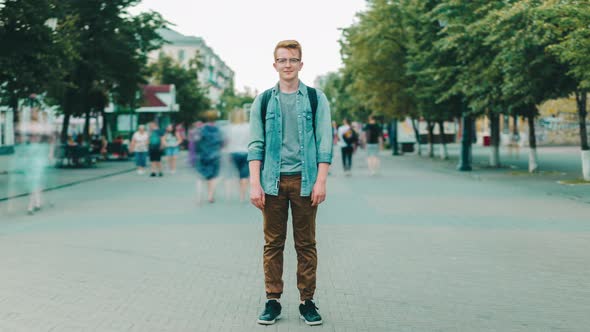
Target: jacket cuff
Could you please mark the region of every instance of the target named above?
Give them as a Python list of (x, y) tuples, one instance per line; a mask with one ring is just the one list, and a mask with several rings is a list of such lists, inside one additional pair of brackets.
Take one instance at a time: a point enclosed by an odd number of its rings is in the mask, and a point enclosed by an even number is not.
[(250, 151), (249, 150), (247, 160), (250, 161), (254, 160), (258, 160), (262, 161), (264, 158), (263, 159), (263, 154), (262, 152)]
[(332, 160), (332, 154), (328, 153), (319, 153), (317, 159), (317, 163), (326, 163), (331, 164)]

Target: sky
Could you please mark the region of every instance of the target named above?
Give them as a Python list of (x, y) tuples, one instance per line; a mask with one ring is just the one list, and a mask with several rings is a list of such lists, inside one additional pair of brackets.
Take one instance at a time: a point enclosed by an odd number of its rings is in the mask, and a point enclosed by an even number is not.
[(342, 66), (339, 42), (342, 32), (338, 29), (350, 26), (355, 20), (355, 14), (366, 7), (365, 0), (295, 0), (289, 1), (259, 0), (144, 0), (129, 11), (134, 14), (150, 10), (158, 11), (167, 20), (174, 24), (171, 28), (185, 35), (190, 35), (204, 38), (205, 42), (235, 73), (235, 86), (239, 92), (248, 87), (260, 92), (274, 85), (278, 79), (278, 75), (272, 66), (274, 48), (278, 41), (288, 39), (297, 39), (303, 47), (303, 68), (300, 74), (301, 81), (311, 86), (316, 77), (338, 69)]

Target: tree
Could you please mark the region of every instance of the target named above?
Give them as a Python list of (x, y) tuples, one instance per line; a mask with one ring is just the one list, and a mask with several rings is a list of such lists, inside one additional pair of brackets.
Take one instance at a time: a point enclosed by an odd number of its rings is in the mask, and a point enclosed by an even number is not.
[(18, 101), (34, 93), (42, 93), (50, 89), (52, 84), (61, 82), (75, 60), (79, 59), (75, 41), (70, 38), (73, 31), (72, 21), (68, 19), (59, 19), (57, 27), (52, 27), (49, 23), (50, 19), (59, 18), (60, 11), (58, 7), (59, 2), (55, 0), (41, 0), (37, 1), (23, 0), (6, 0), (0, 8), (0, 39), (2, 43), (0, 50), (0, 98), (3, 103), (6, 103), (15, 111), (15, 122), (18, 116)]
[(496, 50), (486, 40), (490, 33), (487, 25), (489, 22), (485, 19), (491, 11), (498, 10), (510, 5), (516, 0), (506, 1), (492, 1), (479, 0), (475, 1), (447, 1), (437, 7), (438, 17), (445, 25), (445, 36), (441, 42), (454, 49), (458, 58), (461, 59), (461, 67), (457, 74), (457, 78), (450, 90), (453, 93), (461, 92), (470, 109), (474, 110), (475, 115), (487, 114), (490, 119), (491, 126), (490, 130), (492, 147), (490, 158), (490, 165), (497, 168), (500, 164), (499, 153), (500, 134), (499, 129), (499, 114), (506, 113), (507, 107), (503, 104), (501, 86), (503, 78), (501, 68), (496, 61)]
[(240, 109), (246, 104), (251, 104), (254, 100), (255, 96), (254, 93), (247, 89), (241, 93), (236, 93), (232, 82), (229, 87), (224, 90), (220, 99), (219, 105), (219, 109), (221, 113), (221, 118), (228, 118), (230, 112), (236, 109)]
[(350, 75), (350, 84), (346, 86), (345, 90), (353, 95), (364, 107), (355, 111), (370, 110), (377, 114), (383, 115), (387, 119), (405, 117), (412, 103), (405, 89), (409, 86), (405, 73), (406, 37), (403, 22), (403, 8), (397, 1), (377, 0), (372, 0), (367, 2), (369, 9), (365, 12), (358, 14), (358, 22), (343, 30), (343, 36), (341, 40), (341, 54), (345, 65), (344, 76)]
[(179, 105), (179, 112), (175, 115), (175, 121), (183, 123), (187, 129), (189, 123), (196, 121), (201, 117), (203, 112), (210, 109), (210, 101), (206, 96), (204, 88), (199, 85), (198, 74), (201, 64), (198, 55), (191, 59), (187, 68), (176, 62), (171, 58), (162, 54), (156, 62), (149, 66), (149, 71), (153, 79), (160, 84), (175, 84), (177, 95), (176, 99)]
[[(102, 113), (111, 95), (118, 104), (133, 107), (137, 102), (137, 97), (141, 84), (146, 82), (145, 78), (148, 52), (158, 48), (164, 42), (155, 31), (168, 23), (156, 12), (144, 13), (134, 17), (127, 12), (127, 8), (136, 5), (140, 0), (91, 0), (87, 1), (67, 0), (59, 3), (60, 20), (72, 21), (76, 32), (70, 37), (77, 40), (77, 53), (81, 55), (67, 74), (60, 88), (52, 90), (52, 95), (59, 103), (64, 116), (62, 131), (62, 140), (67, 139), (67, 131), (70, 116), (85, 116), (88, 120), (91, 113)], [(88, 141), (88, 132), (86, 128), (85, 137)]]
[[(458, 79), (460, 64), (458, 60), (458, 46), (445, 43), (448, 33), (445, 29), (447, 23), (443, 24), (448, 18), (442, 16), (440, 8), (441, 1), (425, 1), (409, 0), (404, 2), (406, 16), (408, 37), (407, 74), (411, 79), (412, 84), (408, 88), (408, 93), (412, 95), (415, 103), (414, 118), (423, 117), (427, 122), (429, 142), (429, 156), (434, 157), (433, 136), (434, 125), (438, 123), (443, 137), (444, 127), (441, 123), (462, 115), (464, 98), (461, 92), (453, 89)], [(464, 157), (460, 166), (460, 170), (470, 170), (470, 147), (471, 141), (467, 140), (462, 147)], [(448, 154), (444, 140), (441, 140), (441, 158), (446, 159)], [(413, 125), (417, 138), (419, 135), (417, 125)], [(463, 130), (467, 137), (471, 136), (468, 131)]]
[(583, 6), (577, 1), (549, 1), (538, 8), (541, 18), (541, 26), (552, 33), (547, 37), (553, 37), (547, 50), (558, 58), (561, 63), (567, 66), (567, 75), (575, 81), (573, 93), (576, 97), (579, 122), (583, 177), (586, 181), (590, 181), (590, 148), (588, 142), (587, 126), (586, 122), (588, 101), (587, 96), (590, 89), (590, 58), (587, 53), (590, 46), (590, 11), (589, 6)]
[(564, 96), (572, 89), (573, 81), (564, 74), (567, 70), (554, 55), (545, 51), (551, 43), (550, 33), (544, 29), (541, 17), (537, 10), (544, 2), (540, 0), (516, 1), (513, 5), (490, 12), (481, 24), (487, 25), (489, 33), (486, 39), (486, 43), (491, 46), (496, 54), (496, 62), (503, 74), (502, 85), (503, 103), (527, 118), (529, 130), (529, 171), (534, 173), (538, 170), (535, 129), (535, 118), (538, 113), (537, 105), (549, 99)]

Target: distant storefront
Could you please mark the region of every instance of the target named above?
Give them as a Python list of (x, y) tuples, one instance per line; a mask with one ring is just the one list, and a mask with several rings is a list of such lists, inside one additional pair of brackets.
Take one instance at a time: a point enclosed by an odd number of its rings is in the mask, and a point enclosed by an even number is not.
[(105, 111), (107, 123), (106, 122), (108, 138), (110, 140), (118, 136), (129, 138), (132, 133), (137, 130), (138, 125), (147, 123), (155, 120), (159, 125), (162, 128), (171, 123), (171, 114), (180, 110), (176, 101), (176, 91), (174, 85), (144, 85), (143, 90), (142, 106), (136, 109), (130, 109), (111, 104)]

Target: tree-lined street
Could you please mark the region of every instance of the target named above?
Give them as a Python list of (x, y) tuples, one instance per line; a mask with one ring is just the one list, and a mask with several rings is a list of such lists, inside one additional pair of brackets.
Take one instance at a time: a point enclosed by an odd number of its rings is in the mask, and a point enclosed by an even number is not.
[[(140, 0), (0, 0), (0, 332), (61, 331), (157, 332), (214, 331), (305, 331), (311, 328), (299, 318), (299, 287), (308, 292), (301, 312), (309, 324), (320, 323), (310, 296), (319, 308), (324, 324), (313, 329), (336, 331), (587, 331), (590, 326), (590, 150), (588, 143), (588, 96), (590, 89), (590, 6), (575, 0), (368, 0), (348, 26), (338, 26), (345, 3), (271, 4), (282, 20), (253, 5), (233, 5), (216, 11), (199, 3), (216, 21), (200, 31), (191, 26), (199, 17), (192, 3), (158, 2), (158, 12)], [(267, 266), (276, 263), (264, 273), (262, 259), (265, 242), (261, 211), (238, 199), (238, 179), (228, 179), (229, 169), (242, 174), (243, 189), (247, 189), (247, 158), (251, 160), (250, 197), (255, 202), (285, 183), (285, 175), (306, 185), (318, 174), (311, 196), (321, 202), (331, 143), (335, 143), (326, 196), (314, 225), (313, 210), (301, 205), (297, 254), (290, 224), (285, 252), (282, 319), (274, 325), (278, 304), (266, 301), (265, 286), (281, 264), (273, 252), (282, 250), (280, 226), (267, 207)], [(234, 74), (245, 78), (253, 67), (263, 76), (278, 74), (280, 92), (272, 103), (254, 97), (275, 84), (276, 75), (263, 87), (235, 89)], [(338, 28), (339, 59), (324, 60), (330, 47), (316, 43)], [(326, 74), (315, 79), (316, 90), (303, 88), (299, 70), (315, 72), (321, 66)], [(197, 204), (196, 188), (208, 187), (218, 178), (217, 196)], [(232, 26), (231, 47), (209, 37)], [(343, 173), (341, 153), (355, 151), (351, 173)], [(254, 32), (255, 22), (278, 27), (278, 34)], [(314, 226), (318, 251), (317, 292), (313, 294), (315, 261)], [(258, 182), (258, 166), (271, 175)], [(268, 63), (258, 66), (263, 44)], [(309, 22), (302, 26), (293, 19), (305, 16)], [(336, 72), (325, 68), (335, 63), (343, 64)], [(303, 273), (296, 277), (298, 254)], [(289, 194), (279, 200), (299, 201)], [(315, 18), (318, 13), (335, 21)], [(278, 286), (268, 297), (281, 293)]]

